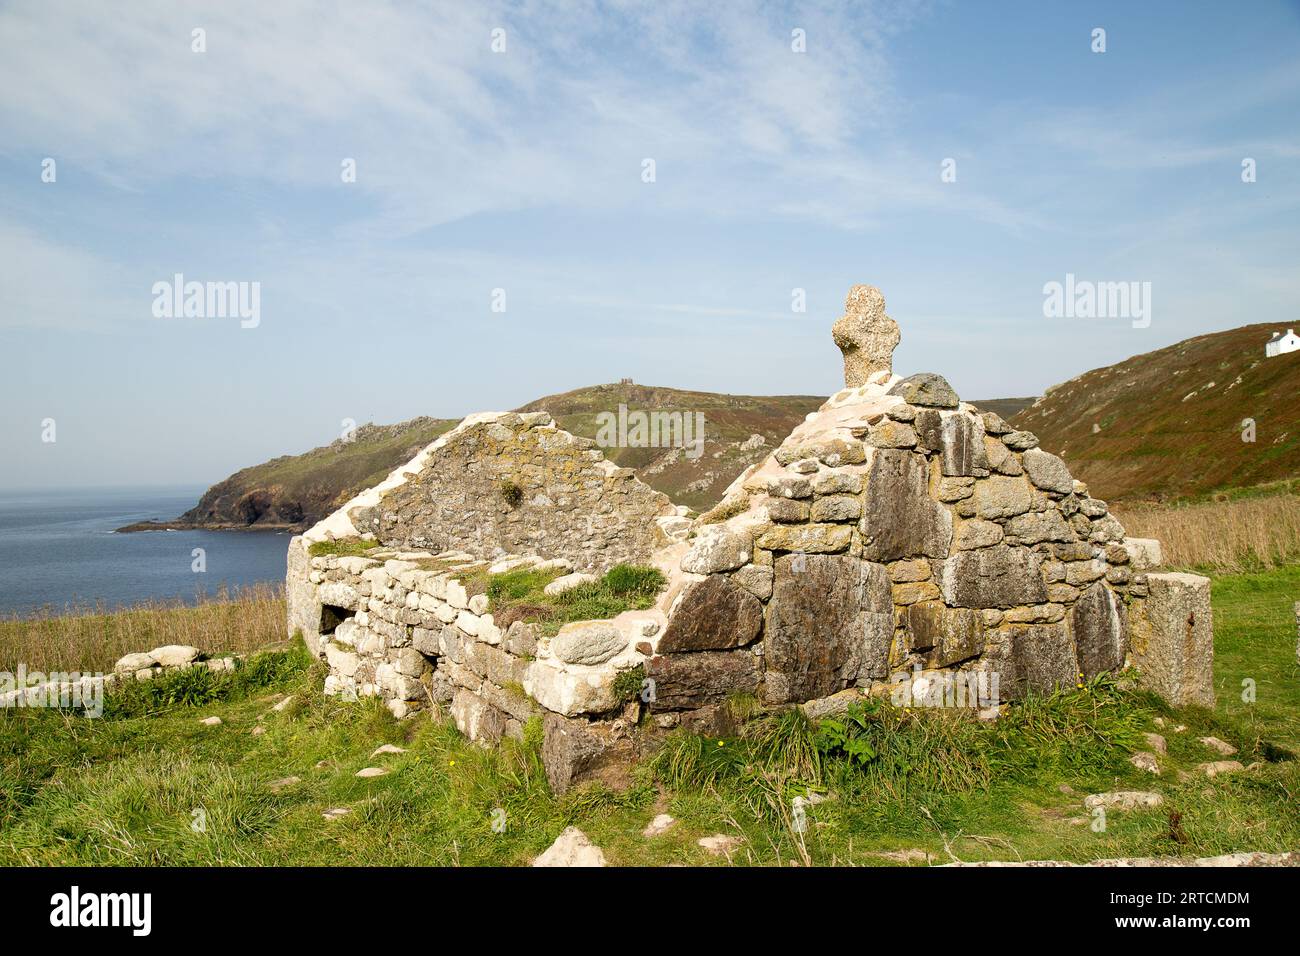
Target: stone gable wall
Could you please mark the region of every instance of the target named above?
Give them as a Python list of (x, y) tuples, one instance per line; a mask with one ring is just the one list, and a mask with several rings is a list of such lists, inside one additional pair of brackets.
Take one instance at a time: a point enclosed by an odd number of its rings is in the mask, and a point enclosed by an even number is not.
[[(432, 705), (446, 706), (463, 734), (490, 745), (505, 736), (519, 737), (532, 717), (543, 721), (548, 772), (557, 791), (565, 789), (578, 772), (594, 772), (627, 748), (640, 706), (614, 687), (618, 676), (645, 663), (641, 639), (661, 629), (666, 619), (661, 609), (625, 613), (614, 620), (568, 623), (554, 636), (541, 636), (536, 626), (519, 622), (499, 627), (488, 595), (468, 592), (470, 580), (524, 566), (601, 572), (619, 563), (649, 564), (684, 535), (690, 523), (668, 499), (606, 460), (593, 443), (558, 429), (548, 414), (486, 413), (469, 417), (380, 485), (362, 493), (289, 545), (287, 584), (288, 623), (330, 667), (324, 692), (345, 698), (378, 697), (400, 718)], [(311, 555), (312, 543), (364, 536), (378, 543), (363, 556)]]
[(326, 568), (309, 556), (312, 543), (367, 537), (394, 553), (413, 552), (425, 560), (435, 553), (455, 551), (464, 561), (496, 561), (519, 554), (559, 562), (572, 569), (599, 573), (619, 563), (651, 563), (657, 551), (683, 536), (690, 524), (665, 496), (639, 481), (631, 470), (615, 467), (590, 442), (557, 428), (549, 414), (484, 413), (469, 417), (375, 487), (365, 490), (290, 544), (287, 560), (286, 591), (289, 633), (300, 632), (313, 652), (322, 653), (318, 636), (327, 622), (322, 607), (339, 603), (321, 599), (319, 574), (350, 566), (333, 564)]
[(972, 670), (998, 674), (998, 698), (1011, 701), (1029, 691), (1044, 693), (1123, 667), (1129, 654), (1131, 608), (1148, 597), (1149, 544), (1126, 541), (1122, 526), (1057, 457), (1041, 450), (1034, 435), (1012, 429), (1000, 417), (961, 402), (942, 377), (921, 374), (905, 380), (877, 371), (865, 384), (839, 392), (797, 429), (770, 458), (738, 478), (721, 504), (697, 523), (682, 567), (691, 576), (647, 665), (660, 711), (694, 711), (716, 707), (732, 694), (753, 694), (769, 705), (808, 702), (852, 688), (885, 693), (902, 677)]
[(577, 437), (555, 426), (549, 414), (505, 414), (475, 422), (446, 442), (417, 474), (384, 495), (380, 501), (352, 509), (348, 515), (358, 531), (373, 533), (384, 545), (435, 552), (454, 549), (485, 559), (505, 553), (534, 552), (568, 560), (578, 569), (601, 572), (618, 563), (645, 563), (666, 541), (655, 519), (677, 515), (671, 500), (638, 480), (632, 470), (610, 464), (591, 440)]

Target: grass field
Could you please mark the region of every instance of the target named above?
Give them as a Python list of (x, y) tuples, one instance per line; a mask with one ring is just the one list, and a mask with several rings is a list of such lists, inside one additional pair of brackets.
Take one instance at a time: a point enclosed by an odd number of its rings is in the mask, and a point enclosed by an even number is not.
[[(1297, 635), (1293, 604), (1300, 599), (1300, 566), (1290, 566), (1269, 572), (1216, 578), (1213, 587), (1215, 623), (1217, 713), (1232, 724), (1246, 741), (1275, 741), (1300, 755), (1300, 668), (1296, 661)], [(1243, 699), (1253, 689), (1253, 702)]]
[(1157, 538), (1162, 544), (1167, 564), (1208, 573), (1231, 574), (1282, 567), (1300, 561), (1300, 497), (1291, 483), (1254, 488), (1254, 494), (1209, 498), (1174, 504), (1118, 503), (1111, 507), (1131, 537)]
[[(0, 865), (101, 864), (524, 865), (571, 823), (581, 827), (615, 864), (896, 865), (904, 860), (1089, 859), (1139, 855), (1210, 855), (1237, 850), (1294, 851), (1300, 843), (1300, 688), (1292, 604), (1300, 587), (1300, 567), (1219, 579), (1215, 582), (1217, 709), (1173, 712), (1156, 700), (1103, 679), (1081, 690), (1020, 706), (994, 722), (977, 722), (945, 712), (867, 712), (837, 728), (813, 725), (796, 714), (755, 722), (744, 739), (672, 738), (623, 794), (587, 787), (557, 799), (549, 793), (540, 762), (537, 726), (524, 742), (489, 751), (466, 742), (448, 723), (423, 716), (399, 724), (374, 703), (345, 704), (321, 696), (322, 669), (299, 648), (265, 654), (231, 676), (185, 673), (133, 689), (98, 720), (21, 709), (0, 714)], [(1103, 832), (1094, 832), (1081, 800), (1087, 793), (1118, 789), (1156, 790), (1166, 799), (1159, 808), (1110, 812)], [(1220, 757), (1196, 740), (1210, 733), (1241, 749), (1236, 758), (1255, 768), (1207, 779), (1195, 766)], [(1169, 742), (1158, 777), (1136, 769), (1127, 759), (1155, 731)], [(696, 841), (716, 833), (744, 839), (728, 857), (709, 855)], [(648, 820), (664, 811), (680, 821), (662, 837), (640, 836)], [(799, 825), (794, 797), (826, 797), (802, 810), (807, 825)], [(358, 779), (355, 772), (370, 765), (389, 768), (386, 776)], [(329, 822), (321, 814), (332, 807), (351, 811)], [(1254, 681), (1254, 703), (1241, 699), (1247, 679)], [(385, 742), (406, 752), (371, 755)], [(199, 722), (220, 715), (219, 727)]]
[(192, 645), (208, 653), (247, 653), (285, 639), (285, 605), (282, 588), (262, 585), (243, 589), (233, 596), (220, 593), (192, 608), (173, 602), (148, 602), (128, 610), (111, 612), (100, 608), (69, 615), (42, 614), (32, 618), (0, 618), (0, 670), (13, 672), (21, 661), (29, 671), (111, 671), (114, 662), (126, 654), (169, 644)]

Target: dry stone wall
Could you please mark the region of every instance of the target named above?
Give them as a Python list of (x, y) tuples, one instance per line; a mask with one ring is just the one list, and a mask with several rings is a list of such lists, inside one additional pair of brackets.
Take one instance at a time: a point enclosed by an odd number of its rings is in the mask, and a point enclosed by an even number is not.
[(629, 752), (639, 712), (639, 680), (620, 688), (619, 676), (644, 664), (643, 640), (661, 630), (666, 619), (661, 609), (627, 612), (612, 620), (566, 623), (556, 635), (543, 636), (536, 625), (516, 620), (505, 627), (497, 623), (489, 596), (466, 589), (466, 584), (519, 567), (568, 568), (568, 562), (511, 556), (489, 567), (465, 552), (427, 553), (378, 548), (366, 556), (307, 555), (308, 583), (322, 608), (322, 625), (315, 640), (330, 669), (324, 692), (346, 698), (379, 697), (399, 719), (431, 705), (446, 706), (459, 729), (473, 740), (495, 745), (503, 736), (521, 737), (530, 719), (541, 720), (549, 774), (556, 790), (564, 790), (578, 773), (613, 764), (615, 755)]
[(592, 442), (558, 428), (548, 413), (508, 413), (475, 421), (446, 442), (418, 473), (373, 504), (362, 504), (349, 514), (359, 531), (373, 533), (384, 545), (437, 552), (454, 548), (486, 559), (505, 552), (533, 551), (568, 560), (577, 568), (599, 572), (622, 562), (644, 562), (666, 542), (654, 518), (677, 516), (670, 499), (639, 481), (631, 469), (615, 467)]
[[(639, 663), (633, 639), (658, 628), (654, 613), (630, 614), (620, 622), (581, 622), (565, 625), (555, 636), (540, 638), (536, 625), (516, 621), (504, 628), (496, 624), (488, 595), (467, 591), (465, 581), (480, 577), (486, 566), (464, 553), (397, 552), (378, 548), (372, 557), (326, 555), (308, 558), (321, 601), (338, 621), (321, 634), (323, 651), (332, 668), (325, 691), (351, 697), (377, 695), (406, 705), (392, 707), (400, 717), (428, 702), (451, 703), (460, 723), (476, 725), (481, 716), (457, 689), (487, 696), (500, 713), (489, 718), (495, 728), (471, 736), (498, 739), (506, 731), (517, 735), (526, 720), (547, 710), (567, 716), (608, 712), (618, 708), (611, 685), (618, 672)], [(512, 558), (492, 566), (499, 572), (525, 566), (556, 568), (562, 562)]]
[[(638, 712), (637, 682), (615, 690), (619, 676), (644, 664), (643, 640), (667, 623), (662, 609), (628, 612), (608, 621), (571, 622), (549, 637), (523, 621), (499, 625), (483, 584), (493, 575), (520, 568), (599, 572), (619, 563), (653, 564), (675, 548), (691, 524), (667, 498), (604, 459), (592, 443), (558, 429), (548, 414), (488, 413), (469, 417), (380, 485), (358, 496), (289, 545), (287, 589), (289, 628), (330, 664), (324, 692), (346, 698), (379, 697), (400, 718), (431, 705), (446, 707), (463, 733), (486, 744), (521, 735), (531, 718), (542, 721), (548, 771), (557, 790), (565, 789), (577, 773), (595, 774), (627, 750)], [(362, 555), (312, 554), (313, 543), (366, 537), (375, 544)]]
[(615, 466), (590, 442), (558, 428), (548, 413), (481, 413), (467, 418), (378, 485), (361, 493), (291, 543), (288, 553), (287, 590), (289, 631), (302, 633), (312, 651), (320, 653), (319, 634), (331, 624), (322, 607), (338, 603), (321, 599), (316, 578), (321, 569), (308, 558), (311, 544), (365, 537), (394, 552), (412, 552), (425, 559), (451, 550), (469, 560), (494, 562), (521, 554), (561, 562), (572, 569), (599, 573), (619, 563), (650, 564), (657, 552), (683, 537), (691, 524), (667, 497), (639, 481), (631, 470)]

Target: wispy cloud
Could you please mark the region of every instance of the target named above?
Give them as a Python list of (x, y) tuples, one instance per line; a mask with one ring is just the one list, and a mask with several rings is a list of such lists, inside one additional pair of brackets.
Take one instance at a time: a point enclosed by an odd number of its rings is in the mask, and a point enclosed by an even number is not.
[[(475, 214), (540, 206), (610, 210), (645, 203), (640, 164), (647, 157), (658, 163), (657, 206), (712, 217), (773, 214), (845, 224), (876, 209), (935, 201), (932, 191), (915, 187), (921, 162), (928, 173), (936, 158), (908, 158), (883, 134), (879, 152), (863, 157), (861, 138), (887, 130), (898, 105), (885, 41), (910, 22), (909, 8), (842, 2), (794, 12), (761, 4), (650, 4), (420, 5), (376, 3), (326, 16), (306, 2), (156, 3), (78, 9), (75, 29), (63, 3), (15, 3), (0, 11), (0, 60), (4, 65), (0, 102), (13, 147), (38, 145), (127, 188), (179, 177), (235, 177), (321, 191), (337, 184), (341, 158), (358, 160), (358, 188), (373, 198), (382, 212), (363, 232), (411, 232)], [(781, 201), (770, 187), (781, 182), (823, 196), (820, 202)], [(505, 29), (506, 53), (490, 51), (491, 30)], [(206, 53), (191, 52), (191, 30), (206, 30)], [(968, 207), (973, 214), (1002, 215), (987, 198)], [(794, 29), (805, 31), (807, 53), (791, 48)]]

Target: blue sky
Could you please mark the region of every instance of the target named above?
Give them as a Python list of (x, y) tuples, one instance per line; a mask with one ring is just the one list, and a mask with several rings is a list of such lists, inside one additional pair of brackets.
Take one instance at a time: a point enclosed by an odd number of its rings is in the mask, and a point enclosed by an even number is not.
[[(549, 4), (68, 3), (18, 1), (0, 7), (0, 487), (212, 483), (238, 468), (334, 440), (342, 419), (383, 422), (512, 407), (545, 394), (629, 376), (642, 383), (749, 394), (832, 393), (840, 383), (840, 358), (828, 335), (852, 283), (878, 284), (903, 335), (895, 370), (942, 372), (966, 399), (1033, 394), (1086, 370), (1208, 331), (1262, 321), (1300, 325), (1300, 6), (1296, 3)], [(237, 318), (154, 318), (152, 286), (178, 272), (188, 279), (261, 283), (260, 325), (242, 329)], [(1042, 285), (1065, 278), (1152, 283), (1151, 326), (1115, 319), (1044, 318)], [(1257, 160), (1257, 182), (1241, 182), (1242, 158)], [(791, 312), (791, 289), (806, 289), (807, 312)], [(342, 159), (356, 159), (357, 182), (341, 182)], [(806, 53), (791, 51), (792, 29), (806, 31)], [(56, 420), (57, 442), (40, 441), (45, 418)], [(191, 51), (193, 29), (206, 30), (206, 53)], [(1106, 29), (1106, 52), (1091, 52), (1095, 27)], [(944, 159), (956, 160), (956, 182), (940, 181)], [(506, 52), (491, 51), (493, 29), (505, 29)], [(490, 309), (495, 288), (506, 290), (506, 312)], [(45, 157), (56, 160), (56, 182), (41, 179)], [(655, 159), (655, 182), (642, 182), (643, 159)]]

